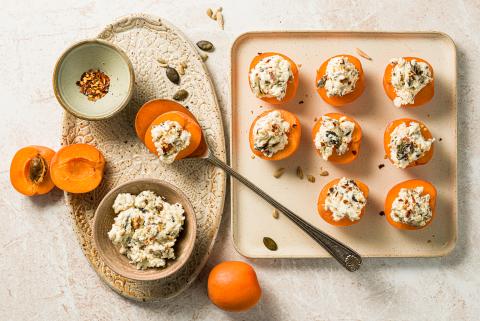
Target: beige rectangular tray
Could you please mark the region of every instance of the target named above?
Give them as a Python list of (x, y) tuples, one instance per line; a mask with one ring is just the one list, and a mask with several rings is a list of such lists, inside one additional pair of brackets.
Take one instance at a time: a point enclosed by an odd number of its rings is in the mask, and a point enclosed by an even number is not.
[[(231, 48), (231, 93), (232, 101), (231, 164), (237, 170), (304, 219), (350, 246), (366, 257), (426, 257), (447, 255), (455, 247), (457, 236), (457, 157), (456, 50), (453, 41), (445, 34), (434, 32), (321, 32), (250, 32), (238, 37)], [(282, 161), (274, 162), (252, 157), (248, 141), (248, 131), (251, 123), (256, 115), (272, 106), (254, 97), (248, 85), (249, 64), (256, 54), (271, 51), (286, 54), (299, 65), (299, 89), (294, 100), (280, 107), (296, 113), (302, 125), (302, 145), (294, 156)], [(272, 217), (272, 207), (232, 178), (232, 225), (234, 244), (241, 255), (257, 258), (283, 258), (328, 257), (328, 253), (281, 214), (278, 220)], [(387, 191), (396, 183), (410, 178), (421, 178), (432, 182), (438, 190), (437, 216), (430, 226), (421, 231), (400, 231), (390, 226), (380, 214)], [(401, 109), (395, 107), (385, 94), (382, 85), (383, 70), (391, 58), (401, 56), (419, 56), (430, 62), (435, 72), (435, 96), (429, 104), (417, 108)], [(362, 127), (364, 136), (359, 157), (349, 165), (337, 165), (324, 161), (315, 153), (311, 140), (311, 131), (315, 118), (325, 113), (339, 111), (354, 117)], [(429, 164), (405, 170), (397, 169), (384, 158), (383, 131), (389, 121), (403, 117), (410, 117), (425, 122), (436, 139), (434, 156)], [(316, 94), (314, 82), (316, 71), (323, 61), (335, 54), (353, 54), (361, 59), (366, 77), (366, 91), (357, 101), (340, 109), (328, 105)], [(322, 187), (331, 179), (344, 176), (358, 178), (370, 187), (366, 215), (358, 224), (344, 228), (330, 226), (319, 217), (316, 208), (317, 197)], [(306, 174), (315, 174), (316, 183), (298, 179), (295, 172), (297, 166), (301, 166)], [(262, 242), (263, 236), (269, 236), (277, 242), (278, 250), (274, 252), (265, 248)], [(279, 180), (271, 175), (280, 166), (288, 170)], [(356, 47), (373, 57), (372, 62), (358, 56)], [(328, 177), (319, 176), (322, 167), (330, 173)]]

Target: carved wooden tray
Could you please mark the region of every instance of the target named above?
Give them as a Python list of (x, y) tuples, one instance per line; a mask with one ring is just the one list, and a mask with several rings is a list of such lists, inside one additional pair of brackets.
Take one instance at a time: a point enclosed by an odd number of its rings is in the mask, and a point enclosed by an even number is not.
[[(215, 239), (222, 216), (226, 187), (226, 177), (223, 171), (214, 167), (199, 159), (184, 160), (171, 165), (163, 165), (144, 146), (137, 138), (133, 126), (134, 118), (139, 107), (147, 101), (156, 98), (171, 98), (180, 87), (191, 93), (184, 103), (198, 119), (217, 156), (225, 160), (225, 142), (221, 115), (215, 91), (207, 70), (195, 48), (185, 36), (169, 23), (156, 17), (136, 13), (122, 18), (105, 28), (98, 37), (116, 44), (124, 50), (132, 62), (136, 76), (136, 85), (131, 103), (118, 115), (106, 121), (92, 122), (78, 119), (69, 114), (65, 114), (63, 122), (62, 145), (77, 143), (86, 143), (96, 146), (103, 152), (107, 162), (104, 180), (98, 188), (89, 194), (66, 194), (66, 199), (83, 252), (97, 273), (110, 287), (123, 296), (140, 301), (157, 300), (171, 298), (187, 288), (196, 277), (206, 262)], [(127, 279), (115, 273), (106, 266), (99, 256), (93, 243), (92, 232), (93, 215), (98, 204), (104, 195), (116, 185), (141, 177), (154, 177), (173, 183), (187, 195), (192, 203), (196, 212), (198, 229), (195, 247), (189, 261), (179, 272), (165, 280), (154, 282), (144, 282)], [(188, 66), (179, 86), (172, 84), (166, 79), (164, 69), (160, 67), (157, 61), (160, 57), (174, 63), (184, 59)]]

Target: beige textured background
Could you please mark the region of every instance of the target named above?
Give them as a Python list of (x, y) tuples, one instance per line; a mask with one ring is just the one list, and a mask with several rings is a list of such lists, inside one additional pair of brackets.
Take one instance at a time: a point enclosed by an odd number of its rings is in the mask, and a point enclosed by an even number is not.
[[(478, 215), (480, 188), (478, 181), (480, 148), (474, 138), (480, 125), (480, 99), (476, 91), (480, 86), (480, 79), (474, 75), (480, 70), (480, 1), (408, 1), (313, 1), (190, 1), (128, 0), (76, 1), (70, 0), (12, 1), (2, 1), (0, 13), (0, 93), (2, 98), (0, 124), (0, 167), (0, 320), (315, 320), (474, 320), (479, 318), (480, 268), (477, 245), (480, 241), (480, 219)], [(192, 40), (209, 39), (218, 47), (206, 63), (212, 73), (226, 120), (228, 116), (229, 47), (236, 36), (248, 30), (330, 29), (375, 30), (437, 30), (447, 32), (457, 42), (459, 70), (459, 243), (453, 254), (446, 258), (426, 259), (367, 259), (361, 273), (349, 274), (329, 260), (250, 260), (256, 269), (264, 291), (261, 304), (246, 314), (226, 314), (210, 304), (206, 295), (206, 278), (211, 267), (219, 261), (230, 259), (243, 259), (233, 249), (230, 233), (230, 217), (226, 215), (212, 256), (199, 278), (189, 290), (171, 302), (144, 304), (134, 303), (120, 297), (103, 284), (90, 267), (82, 254), (64, 207), (62, 192), (56, 191), (45, 197), (30, 199), (15, 193), (9, 183), (8, 170), (11, 157), (17, 148), (31, 143), (59, 148), (61, 109), (54, 98), (51, 86), (51, 74), (55, 60), (62, 50), (72, 42), (95, 35), (107, 24), (118, 17), (131, 12), (144, 12), (161, 16), (176, 24)], [(226, 20), (225, 31), (221, 31), (205, 14), (206, 7), (223, 6)], [(230, 213), (227, 201), (225, 213)]]

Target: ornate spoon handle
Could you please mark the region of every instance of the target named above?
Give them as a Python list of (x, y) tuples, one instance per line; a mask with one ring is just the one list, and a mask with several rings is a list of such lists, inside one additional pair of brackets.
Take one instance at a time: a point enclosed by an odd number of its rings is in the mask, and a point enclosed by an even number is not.
[(224, 170), (228, 174), (235, 178), (280, 211), (298, 226), (318, 243), (326, 250), (343, 266), (348, 270), (352, 272), (358, 270), (362, 262), (361, 256), (353, 250), (310, 224), (301, 218), (271, 197), (258, 187), (215, 156), (211, 153), (208, 153), (208, 155), (205, 159), (214, 165)]

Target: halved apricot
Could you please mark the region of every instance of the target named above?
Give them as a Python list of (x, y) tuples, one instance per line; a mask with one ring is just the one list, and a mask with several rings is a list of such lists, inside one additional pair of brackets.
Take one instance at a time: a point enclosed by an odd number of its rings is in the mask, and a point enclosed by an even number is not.
[[(350, 55), (343, 54), (341, 55), (337, 55), (330, 58), (323, 62), (319, 69), (317, 71), (315, 83), (315, 87), (317, 88), (317, 92), (324, 101), (332, 106), (339, 107), (343, 106), (352, 102), (362, 95), (365, 88), (365, 79), (363, 69), (360, 60), (355, 57)], [(328, 97), (325, 87), (318, 88), (317, 84), (321, 78), (325, 75), (328, 64), (330, 60), (337, 57), (347, 57), (350, 63), (354, 64), (359, 73), (359, 78), (356, 83), (353, 91), (343, 96), (334, 96)]]
[[(359, 220), (352, 221), (347, 217), (342, 218), (341, 220), (335, 221), (333, 218), (333, 213), (330, 211), (325, 209), (324, 205), (330, 188), (339, 183), (340, 178), (336, 178), (331, 181), (324, 186), (319, 195), (317, 206), (318, 212), (321, 217), (328, 223), (335, 226), (349, 226), (355, 224), (359, 222), (363, 216), (365, 212), (365, 206), (361, 211)], [(368, 199), (369, 190), (368, 186), (359, 180), (355, 179), (355, 183), (364, 195), (365, 199)]]
[[(161, 115), (168, 112), (175, 111), (181, 112), (187, 115), (196, 121), (195, 116), (185, 107), (177, 102), (171, 100), (163, 99), (154, 99), (144, 104), (139, 110), (136, 115), (135, 122), (135, 127), (136, 133), (139, 139), (144, 142), (146, 133), (149, 127), (156, 118)], [(199, 156), (204, 154), (207, 148), (205, 140), (202, 133), (201, 143), (197, 148), (189, 157), (194, 157)]]
[(96, 147), (86, 144), (72, 144), (61, 148), (52, 159), (51, 164), (51, 176), (52, 180), (57, 187), (65, 191), (72, 193), (86, 193), (95, 189), (100, 183), (102, 179), (105, 165), (105, 160), (103, 155)]
[[(385, 130), (384, 135), (384, 148), (386, 155), (393, 165), (393, 162), (390, 155), (391, 151), (389, 145), (392, 133), (395, 128), (404, 122), (408, 126), (411, 122), (415, 122), (420, 124), (421, 133), (425, 140), (434, 138), (431, 133), (424, 123), (420, 121), (408, 118), (403, 118), (399, 119), (393, 121), (388, 124)], [(434, 144), (432, 144), (430, 149), (420, 158), (418, 160), (414, 161), (407, 166), (407, 168), (425, 164), (429, 162), (433, 156)]]
[(249, 139), (250, 147), (253, 153), (257, 156), (263, 159), (268, 160), (281, 160), (286, 158), (294, 154), (298, 148), (300, 144), (301, 136), (301, 127), (300, 122), (296, 115), (292, 113), (285, 110), (277, 109), (276, 111), (280, 112), (282, 119), (286, 121), (290, 124), (290, 129), (288, 135), (288, 142), (284, 149), (274, 154), (270, 157), (265, 156), (262, 152), (254, 148), (254, 137), (253, 132), (256, 122), (261, 118), (274, 111), (275, 110), (269, 110), (262, 113), (256, 117), (251, 125), (249, 132)]
[(287, 102), (294, 98), (298, 87), (299, 81), (298, 72), (298, 68), (295, 62), (288, 57), (282, 54), (273, 52), (265, 52), (267, 53), (262, 53), (254, 57), (249, 67), (248, 80), (251, 86), (250, 79), (250, 71), (255, 68), (256, 65), (263, 59), (267, 57), (272, 56), (278, 55), (287, 60), (290, 64), (291, 69), (293, 77), (293, 79), (288, 82), (287, 87), (286, 93), (282, 100), (278, 100), (277, 98), (273, 97), (261, 97), (262, 100), (271, 104), (276, 105), (282, 104)]
[[(345, 154), (339, 155), (336, 152), (336, 148), (334, 147), (333, 153), (327, 160), (334, 163), (345, 164), (350, 163), (358, 157), (360, 150), (360, 146), (362, 138), (362, 130), (359, 124), (352, 118), (343, 114), (339, 113), (328, 113), (324, 115), (334, 119), (340, 120), (340, 118), (345, 117), (345, 119), (352, 122), (356, 125), (352, 134), (352, 139)], [(312, 131), (312, 138), (315, 147), (315, 139), (316, 135), (320, 128), (322, 121), (321, 117), (315, 124)], [(321, 156), (320, 151), (315, 148), (316, 152)]]
[[(399, 229), (406, 230), (416, 230), (424, 228), (430, 224), (433, 220), (435, 216), (435, 209), (437, 192), (434, 186), (429, 182), (423, 180), (417, 179), (413, 179), (405, 181), (399, 183), (390, 189), (386, 197), (384, 210), (387, 221), (393, 226)], [(399, 222), (394, 221), (391, 216), (392, 205), (395, 199), (396, 199), (402, 188), (407, 188), (407, 189), (419, 187), (420, 186), (424, 188), (422, 195), (430, 194), (430, 199), (429, 204), (432, 211), (432, 216), (430, 220), (423, 226), (414, 226)]]
[[(427, 103), (433, 98), (434, 94), (434, 74), (432, 66), (426, 61), (420, 58), (414, 57), (402, 57), (407, 61), (415, 60), (417, 61), (426, 63), (429, 67), (431, 71), (432, 75), (432, 81), (427, 84), (422, 90), (420, 90), (414, 98), (414, 103), (410, 104), (402, 105), (402, 107), (414, 107), (422, 105)], [(383, 85), (386, 95), (393, 101), (397, 96), (396, 92), (393, 85), (391, 83), (392, 71), (394, 67), (390, 62), (385, 69), (383, 80)]]
[(27, 146), (17, 151), (11, 162), (10, 171), (10, 180), (13, 187), (19, 192), (27, 196), (40, 195), (45, 194), (52, 190), (55, 186), (51, 178), (51, 161), (55, 153), (52, 149), (42, 146)]
[(162, 123), (168, 120), (178, 122), (183, 129), (187, 131), (191, 134), (190, 140), (190, 144), (183, 150), (179, 152), (175, 159), (179, 160), (186, 157), (190, 155), (197, 149), (201, 142), (202, 136), (202, 131), (200, 127), (197, 122), (186, 114), (182, 112), (175, 111), (171, 111), (163, 114), (159, 116), (151, 123), (146, 132), (144, 141), (147, 148), (153, 153), (157, 155), (159, 154), (155, 146), (151, 132), (154, 126), (160, 125)]

